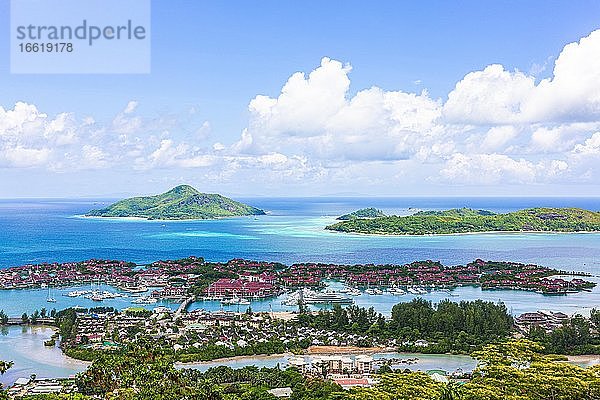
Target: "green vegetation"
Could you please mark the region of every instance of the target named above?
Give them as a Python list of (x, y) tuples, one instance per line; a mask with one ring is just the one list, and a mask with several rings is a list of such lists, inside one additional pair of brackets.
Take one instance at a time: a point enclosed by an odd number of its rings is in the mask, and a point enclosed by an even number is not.
[(357, 218), (373, 218), (384, 217), (386, 216), (382, 211), (372, 207), (368, 208), (360, 209), (351, 213), (342, 215), (336, 219), (338, 220), (349, 220)]
[(540, 327), (532, 326), (526, 337), (539, 343), (544, 346), (544, 352), (555, 354), (582, 355), (580, 354), (600, 354), (600, 311), (596, 309), (592, 309), (589, 320), (580, 315), (576, 315), (570, 318), (559, 327), (549, 332)]
[(491, 232), (495, 231), (512, 232), (525, 231), (548, 232), (557, 232), (600, 231), (600, 213), (576, 208), (532, 208), (504, 214), (497, 214), (487, 211), (464, 208), (441, 211), (422, 211), (410, 216), (388, 216), (368, 219), (354, 218), (331, 225), (325, 229), (351, 233), (413, 235), (438, 234), (450, 234), (476, 232)]
[(0, 360), (0, 375), (4, 374), (13, 364), (12, 362), (8, 362)]
[(470, 380), (462, 384), (452, 380), (448, 383), (437, 382), (425, 373), (405, 370), (388, 371), (377, 375), (377, 383), (372, 388), (354, 388), (346, 392), (333, 382), (315, 377), (304, 376), (294, 369), (247, 367), (235, 370), (224, 366), (211, 369), (203, 373), (196, 370), (174, 368), (173, 359), (153, 350), (150, 343), (144, 343), (128, 354), (108, 354), (95, 360), (87, 370), (77, 376), (76, 383), (81, 395), (42, 395), (27, 397), (32, 400), (80, 400), (98, 398), (132, 400), (166, 400), (191, 399), (214, 400), (277, 400), (267, 390), (286, 386), (292, 389), (291, 400), (591, 400), (600, 398), (600, 365), (586, 368), (566, 363), (556, 357), (543, 354), (544, 349), (536, 343), (526, 340), (511, 340), (485, 346), (479, 351), (472, 353), (478, 362)]
[(341, 387), (330, 382), (315, 378), (306, 378), (294, 370), (283, 371), (278, 368), (264, 368), (248, 367), (236, 370), (226, 367), (211, 369), (204, 373), (194, 370), (178, 370), (174, 368), (173, 358), (156, 350), (152, 341), (140, 343), (125, 354), (105, 354), (97, 358), (86, 371), (78, 375), (76, 381), (79, 391), (87, 396), (97, 396), (114, 399), (153, 399), (163, 400), (180, 399), (225, 400), (272, 400), (277, 399), (266, 391), (272, 388), (283, 387), (291, 387), (294, 392), (293, 400), (310, 400), (325, 399), (334, 392), (341, 392)]
[(265, 214), (263, 210), (238, 202), (218, 194), (211, 194), (201, 193), (189, 185), (180, 185), (162, 194), (153, 196), (131, 198), (119, 201), (106, 208), (91, 211), (85, 216), (114, 217), (136, 217), (150, 219), (175, 220), (198, 219), (213, 219), (227, 217), (251, 215), (261, 215)]
[(559, 361), (554, 357), (541, 355), (542, 348), (534, 343), (526, 340), (517, 340), (487, 346), (473, 355), (479, 362), (471, 380), (462, 385), (437, 383), (423, 373), (415, 372), (399, 372), (382, 376), (379, 383), (373, 388), (352, 390), (348, 395), (340, 398), (355, 400), (534, 400), (590, 400), (600, 398), (600, 366), (584, 368)]
[[(430, 302), (417, 297), (410, 302), (396, 304), (392, 309), (392, 319), (386, 320), (382, 315), (375, 312), (373, 308), (367, 309), (356, 306), (341, 308), (338, 304), (330, 311), (320, 311), (316, 314), (303, 314), (299, 316), (299, 325), (321, 329), (327, 329), (350, 334), (359, 334), (365, 338), (361, 345), (365, 347), (373, 346), (374, 341), (384, 339), (396, 339), (399, 350), (429, 353), (468, 353), (486, 344), (508, 338), (513, 328), (513, 320), (504, 305), (480, 300), (456, 303), (445, 299), (435, 306)], [(427, 342), (418, 344), (419, 340)]]

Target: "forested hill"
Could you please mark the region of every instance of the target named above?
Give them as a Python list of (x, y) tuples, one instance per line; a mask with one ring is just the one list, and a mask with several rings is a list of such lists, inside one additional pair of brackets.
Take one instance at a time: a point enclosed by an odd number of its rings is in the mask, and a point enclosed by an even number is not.
[(114, 217), (136, 217), (150, 219), (178, 220), (193, 219), (213, 219), (227, 217), (266, 214), (263, 210), (238, 202), (218, 194), (201, 193), (189, 185), (180, 185), (160, 195), (141, 197), (135, 197), (119, 201), (106, 208), (91, 211), (85, 216)]
[(372, 218), (383, 217), (386, 215), (382, 211), (372, 207), (368, 208), (360, 209), (359, 210), (343, 215), (337, 218), (337, 220), (348, 220), (356, 218)]
[(336, 223), (325, 228), (329, 230), (351, 233), (380, 234), (408, 235), (449, 234), (481, 232), (517, 232), (522, 231), (545, 232), (600, 232), (600, 213), (576, 208), (534, 208), (521, 210), (514, 212), (499, 214), (484, 210), (475, 210), (466, 208), (441, 211), (421, 211), (409, 216), (389, 216), (367, 219), (354, 218)]

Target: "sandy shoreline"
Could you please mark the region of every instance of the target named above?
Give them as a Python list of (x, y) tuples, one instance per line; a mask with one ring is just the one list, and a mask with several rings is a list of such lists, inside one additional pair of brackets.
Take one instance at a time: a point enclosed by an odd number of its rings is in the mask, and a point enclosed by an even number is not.
[(329, 229), (325, 228), (325, 230), (333, 233), (351, 235), (387, 237), (425, 237), (448, 236), (484, 235), (489, 234), (489, 235), (506, 234), (516, 235), (521, 234), (595, 234), (600, 234), (600, 231), (568, 231), (570, 232), (562, 231), (483, 231), (469, 232), (447, 233), (417, 234), (393, 233), (375, 233), (353, 232), (346, 232), (333, 229)]
[(208, 361), (182, 362), (176, 362), (175, 365), (183, 367), (197, 365), (207, 365), (224, 362), (255, 360), (266, 360), (287, 357), (300, 356), (298, 357), (317, 355), (323, 356), (330, 355), (367, 355), (379, 353), (386, 353), (395, 352), (395, 348), (377, 347), (364, 348), (353, 346), (310, 346), (306, 351), (301, 354), (295, 354), (290, 352), (273, 354), (271, 355), (258, 355), (238, 356), (221, 358)]
[(600, 355), (571, 355), (566, 357), (569, 362), (580, 363), (600, 364)]
[(132, 216), (128, 217), (103, 216), (81, 215), (73, 215), (72, 218), (74, 218), (104, 220), (139, 222), (189, 222), (208, 221), (223, 220), (237, 218), (245, 218), (263, 216), (268, 215), (265, 211), (265, 214), (254, 214), (234, 216), (225, 216), (210, 218), (197, 218), (175, 219), (155, 219), (143, 217), (136, 217)]
[(384, 347), (367, 347), (345, 346), (310, 346), (305, 353), (307, 355), (327, 355), (350, 354), (365, 354), (384, 353), (396, 350), (394, 348)]
[(285, 357), (291, 357), (295, 355), (289, 351), (285, 353), (280, 353), (268, 355), (265, 354), (259, 355), (237, 356), (220, 358), (208, 361), (179, 362), (176, 362), (175, 365), (183, 367), (197, 365), (208, 365), (216, 363), (236, 361), (255, 360), (264, 360), (275, 359)]

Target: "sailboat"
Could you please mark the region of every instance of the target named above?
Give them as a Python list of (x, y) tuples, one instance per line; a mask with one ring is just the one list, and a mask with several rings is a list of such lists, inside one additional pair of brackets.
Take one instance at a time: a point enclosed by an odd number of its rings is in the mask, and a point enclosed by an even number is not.
[(47, 302), (54, 303), (58, 302), (57, 301), (55, 298), (51, 297), (50, 292), (50, 286), (48, 286)]

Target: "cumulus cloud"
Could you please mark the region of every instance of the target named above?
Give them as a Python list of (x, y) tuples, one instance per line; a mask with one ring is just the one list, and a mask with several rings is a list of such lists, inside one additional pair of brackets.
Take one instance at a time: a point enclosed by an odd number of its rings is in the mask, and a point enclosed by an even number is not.
[(528, 183), (533, 182), (536, 174), (534, 164), (523, 159), (515, 160), (503, 154), (490, 154), (468, 155), (460, 153), (455, 153), (448, 160), (440, 172), (442, 177), (457, 183), (468, 184), (489, 184), (504, 181), (512, 183)]
[(116, 166), (141, 170), (195, 171), (210, 181), (271, 184), (332, 184), (379, 188), (401, 187), (406, 184), (496, 185), (509, 184), (529, 185), (558, 182), (597, 182), (600, 176), (600, 56), (600, 30), (579, 41), (566, 45), (555, 60), (552, 76), (538, 82), (533, 75), (495, 64), (465, 74), (444, 100), (432, 98), (425, 89), (415, 93), (376, 87), (352, 88), (350, 64), (325, 57), (312, 71), (292, 73), (276, 95), (257, 95), (248, 103), (249, 121), (233, 143), (222, 138), (208, 142), (212, 135), (211, 122), (194, 119), (195, 112), (185, 111), (186, 125), (169, 114), (145, 118), (137, 114), (138, 102), (132, 100), (112, 118), (100, 122), (92, 115), (79, 119), (68, 111), (51, 117), (30, 104), (18, 103), (11, 109), (0, 108), (0, 168), (45, 168), (51, 170), (110, 168)]
[(578, 41), (565, 46), (555, 62), (552, 76), (535, 84), (535, 77), (516, 70), (511, 72), (507, 70), (501, 65), (490, 65), (482, 70), (469, 73), (462, 79), (448, 95), (448, 100), (444, 106), (444, 114), (447, 121), (472, 124), (499, 124), (547, 122), (583, 122), (600, 120), (600, 43), (600, 29)]
[(587, 156), (600, 156), (600, 132), (595, 132), (590, 138), (586, 139), (584, 143), (578, 144), (574, 147), (573, 153), (578, 155)]
[(520, 121), (522, 117), (521, 105), (524, 99), (529, 96), (535, 85), (534, 77), (528, 76), (518, 71), (512, 72), (505, 70), (503, 66), (494, 64), (487, 67), (483, 70), (469, 73), (455, 86), (454, 90), (449, 93), (447, 101), (444, 105), (444, 116), (450, 122), (473, 124), (508, 124)]
[(312, 158), (338, 160), (405, 159), (415, 152), (423, 136), (432, 136), (440, 133), (435, 123), (441, 112), (439, 102), (431, 99), (426, 91), (419, 94), (383, 90), (377, 87), (361, 90), (352, 97), (349, 96), (351, 66), (328, 58), (323, 58), (320, 65), (307, 75), (300, 72), (293, 74), (284, 85), (278, 97), (274, 98), (262, 95), (256, 97), (249, 103), (250, 121), (248, 128), (243, 131), (240, 140), (232, 147), (235, 151), (253, 154), (275, 151), (285, 153), (292, 151)]
[(129, 101), (126, 107), (123, 111), (124, 114), (129, 114), (133, 113), (136, 109), (138, 105), (138, 102), (136, 101)]
[(598, 121), (600, 117), (600, 56), (600, 29), (579, 41), (566, 45), (555, 62), (553, 76), (540, 82), (524, 102), (523, 110), (530, 120), (539, 121)]
[(485, 135), (481, 144), (481, 148), (486, 151), (496, 151), (500, 150), (517, 137), (519, 131), (516, 127), (509, 125), (503, 125), (501, 126), (496, 126), (489, 129)]

